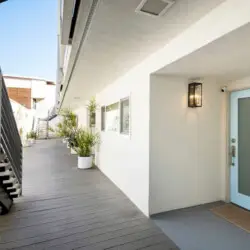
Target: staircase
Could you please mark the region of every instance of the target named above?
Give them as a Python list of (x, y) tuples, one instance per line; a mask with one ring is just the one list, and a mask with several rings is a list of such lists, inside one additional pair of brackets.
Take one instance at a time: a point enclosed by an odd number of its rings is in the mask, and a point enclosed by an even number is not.
[(40, 139), (48, 139), (48, 121), (46, 120), (39, 119), (37, 125), (37, 138)]
[(22, 192), (22, 145), (11, 105), (7, 92), (3, 77), (0, 68), (0, 107), (1, 105), (0, 114), (0, 214), (4, 214), (8, 213), (12, 205), (14, 199), (20, 196)]

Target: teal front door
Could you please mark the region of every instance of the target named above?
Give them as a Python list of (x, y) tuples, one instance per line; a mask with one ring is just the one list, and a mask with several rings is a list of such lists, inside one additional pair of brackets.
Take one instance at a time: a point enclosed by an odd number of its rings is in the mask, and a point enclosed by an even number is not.
[(231, 161), (230, 174), (230, 186), (231, 202), (232, 202), (246, 209), (250, 210), (250, 89), (248, 90), (244, 90), (231, 93), (231, 117), (230, 140)]

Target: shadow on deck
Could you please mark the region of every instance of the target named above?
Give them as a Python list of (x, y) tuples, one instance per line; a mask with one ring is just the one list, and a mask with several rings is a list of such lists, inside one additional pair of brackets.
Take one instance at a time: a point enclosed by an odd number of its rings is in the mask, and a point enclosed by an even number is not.
[(161, 250), (176, 249), (175, 244), (156, 227), (153, 222), (145, 217), (118, 188), (103, 175), (98, 169), (84, 170), (77, 170), (77, 156), (71, 156), (65, 146), (58, 140), (39, 141), (31, 148), (24, 149), (24, 174), (23, 197), (16, 201), (8, 215), (0, 217), (0, 249), (54, 249), (85, 249), (92, 250), (110, 249), (129, 250), (134, 249)]

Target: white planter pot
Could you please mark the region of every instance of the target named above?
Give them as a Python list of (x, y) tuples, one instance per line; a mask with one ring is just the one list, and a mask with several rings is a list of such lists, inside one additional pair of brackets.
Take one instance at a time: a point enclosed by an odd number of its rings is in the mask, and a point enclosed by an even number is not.
[(63, 138), (62, 141), (63, 143), (67, 143), (67, 139), (65, 138)]
[(71, 150), (71, 154), (77, 154), (77, 153), (72, 147)]
[(30, 141), (31, 140), (26, 140), (24, 143), (24, 147), (30, 147), (32, 145)]
[(67, 148), (70, 148), (70, 146), (68, 142), (67, 144)]
[(88, 157), (82, 157), (78, 156), (78, 168), (81, 169), (88, 169), (92, 167), (92, 156)]

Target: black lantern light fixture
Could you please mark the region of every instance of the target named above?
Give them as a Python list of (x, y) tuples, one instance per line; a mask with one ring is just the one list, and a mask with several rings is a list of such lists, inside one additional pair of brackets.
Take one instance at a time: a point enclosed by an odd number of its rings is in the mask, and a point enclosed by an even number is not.
[(194, 108), (198, 107), (202, 107), (202, 83), (195, 82), (188, 84), (188, 107)]

